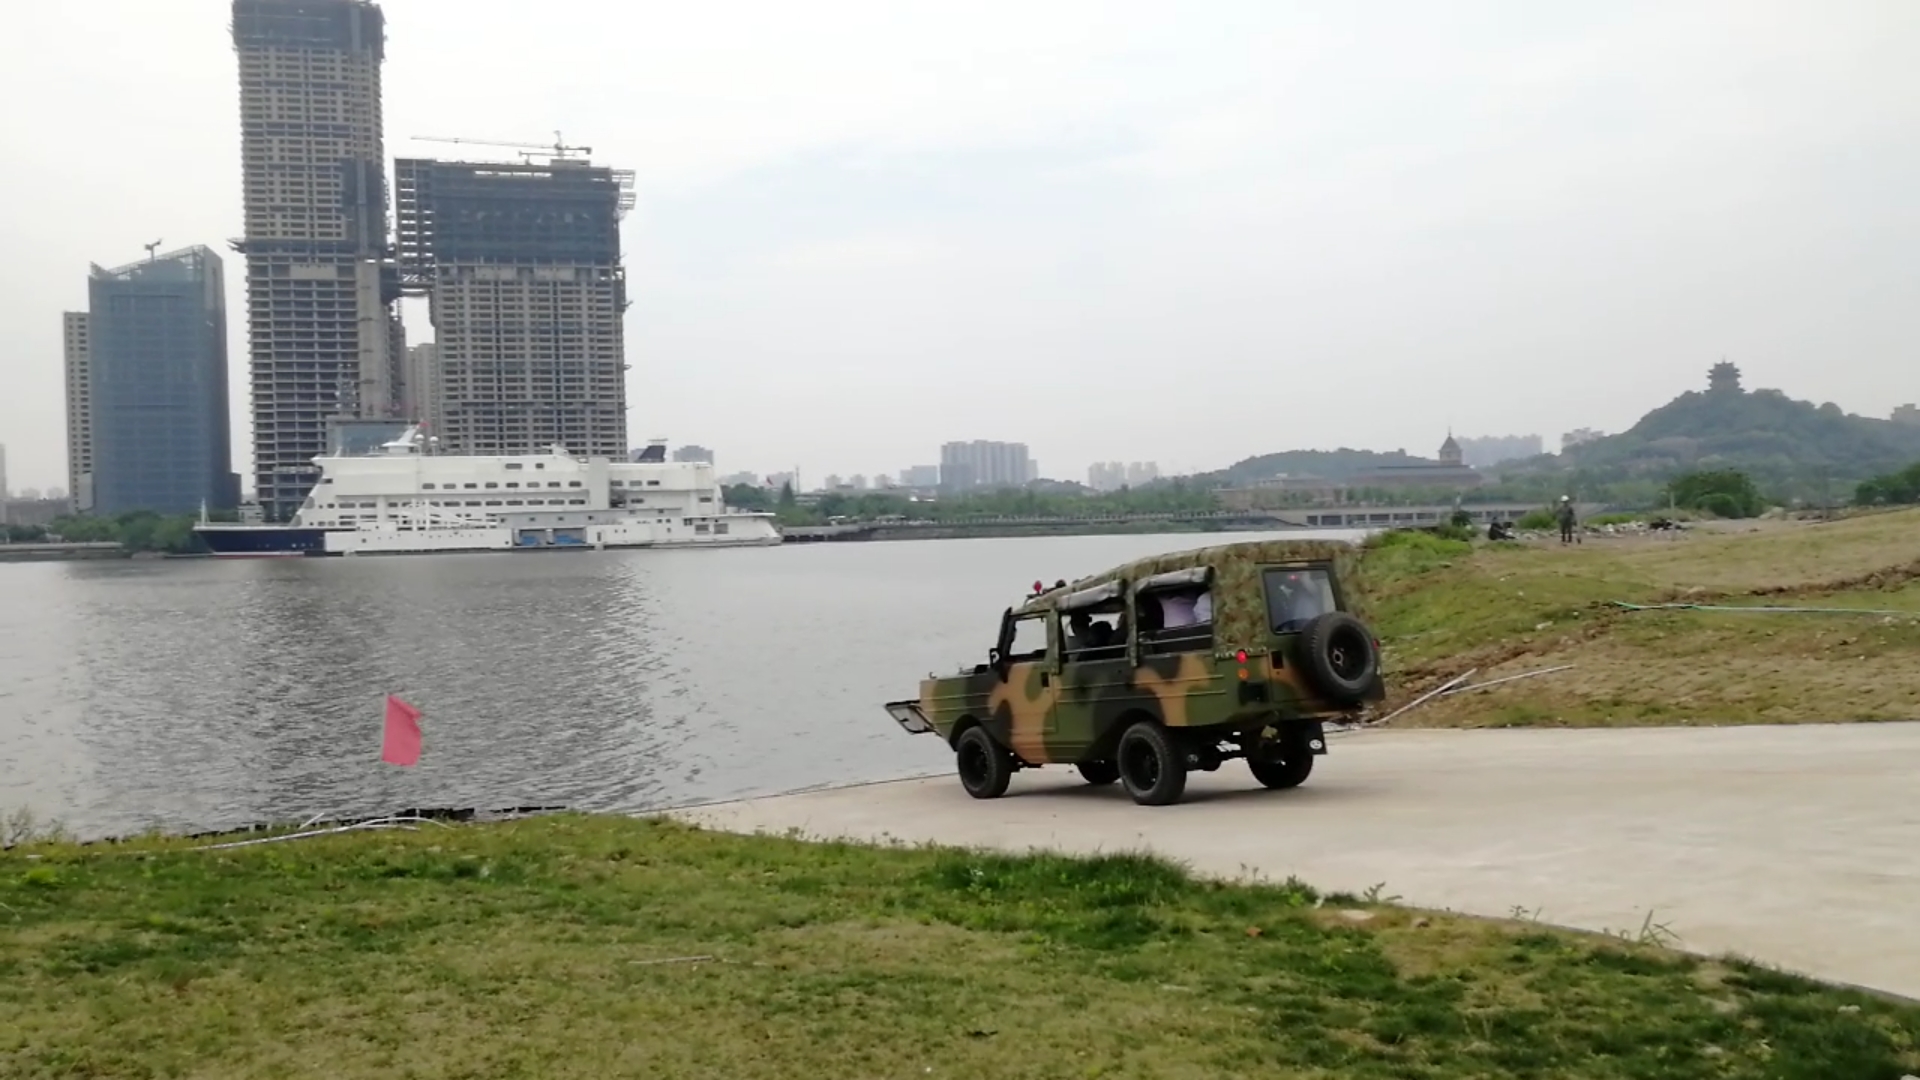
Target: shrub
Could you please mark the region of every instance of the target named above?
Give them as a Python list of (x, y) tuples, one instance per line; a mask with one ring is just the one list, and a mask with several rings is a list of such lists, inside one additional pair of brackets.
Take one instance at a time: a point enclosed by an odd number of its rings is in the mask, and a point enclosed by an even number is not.
[(1668, 495), (1676, 507), (1698, 510), (1727, 518), (1748, 518), (1757, 516), (1768, 508), (1769, 502), (1760, 493), (1746, 473), (1735, 470), (1689, 472), (1674, 478), (1668, 484)]

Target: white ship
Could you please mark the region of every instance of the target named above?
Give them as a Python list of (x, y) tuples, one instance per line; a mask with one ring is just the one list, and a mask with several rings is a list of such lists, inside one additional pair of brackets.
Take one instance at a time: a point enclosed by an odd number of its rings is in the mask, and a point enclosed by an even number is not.
[(412, 554), (520, 550), (756, 546), (782, 543), (771, 514), (728, 510), (710, 462), (666, 462), (664, 442), (652, 444), (634, 461), (574, 457), (558, 445), (541, 454), (480, 456), (431, 453), (429, 441), (416, 424), (372, 454), (332, 454), (314, 459), (322, 474), (290, 522), (282, 524), (200, 522), (195, 530), (216, 557)]

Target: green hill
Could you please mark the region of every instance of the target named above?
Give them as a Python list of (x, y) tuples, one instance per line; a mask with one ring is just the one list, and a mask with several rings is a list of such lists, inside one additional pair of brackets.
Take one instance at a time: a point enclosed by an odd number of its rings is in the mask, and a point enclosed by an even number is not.
[(1244, 459), (1224, 469), (1194, 477), (1193, 481), (1204, 486), (1241, 486), (1280, 476), (1308, 476), (1340, 481), (1386, 466), (1436, 464), (1435, 460), (1408, 454), (1403, 450), (1384, 452), (1343, 448), (1335, 450), (1298, 450), (1258, 455)]
[(1513, 472), (1578, 472), (1591, 480), (1605, 482), (1664, 478), (1687, 470), (1732, 468), (1746, 472), (1774, 494), (1815, 497), (1828, 485), (1835, 494), (1859, 481), (1920, 461), (1920, 426), (1848, 414), (1832, 402), (1819, 405), (1790, 398), (1774, 388), (1746, 391), (1740, 387), (1738, 368), (1724, 362), (1711, 370), (1707, 390), (1688, 392), (1650, 412), (1629, 430), (1571, 448), (1556, 459), (1537, 459)]

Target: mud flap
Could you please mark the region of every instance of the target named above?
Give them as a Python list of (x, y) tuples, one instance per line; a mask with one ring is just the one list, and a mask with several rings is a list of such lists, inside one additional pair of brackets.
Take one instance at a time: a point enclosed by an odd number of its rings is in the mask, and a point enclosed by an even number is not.
[(926, 716), (917, 700), (904, 700), (886, 703), (884, 707), (887, 712), (903, 730), (910, 734), (930, 733), (936, 730)]

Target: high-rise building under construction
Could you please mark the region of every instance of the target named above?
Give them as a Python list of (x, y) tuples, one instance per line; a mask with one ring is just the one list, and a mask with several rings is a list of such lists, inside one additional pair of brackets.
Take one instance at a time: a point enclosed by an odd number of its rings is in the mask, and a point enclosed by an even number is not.
[(521, 453), (557, 444), (574, 453), (624, 460), (627, 448), (623, 315), (628, 303), (618, 226), (634, 200), (631, 172), (596, 166), (558, 146), (547, 162), (488, 163), (399, 158), (395, 164), (397, 261), (405, 291), (428, 297), (435, 334), (432, 377), (441, 451), (460, 453)]
[(318, 476), (312, 458), (329, 450), (331, 426), (344, 419), (392, 416), (398, 406), (402, 359), (395, 348), (402, 340), (392, 301), (398, 297), (398, 276), (390, 262), (381, 103), (384, 21), (380, 7), (365, 0), (233, 0), (232, 32), (239, 63), (245, 235), (234, 245), (245, 257), (254, 461), (257, 497), (270, 518), (281, 520), (296, 509)]

